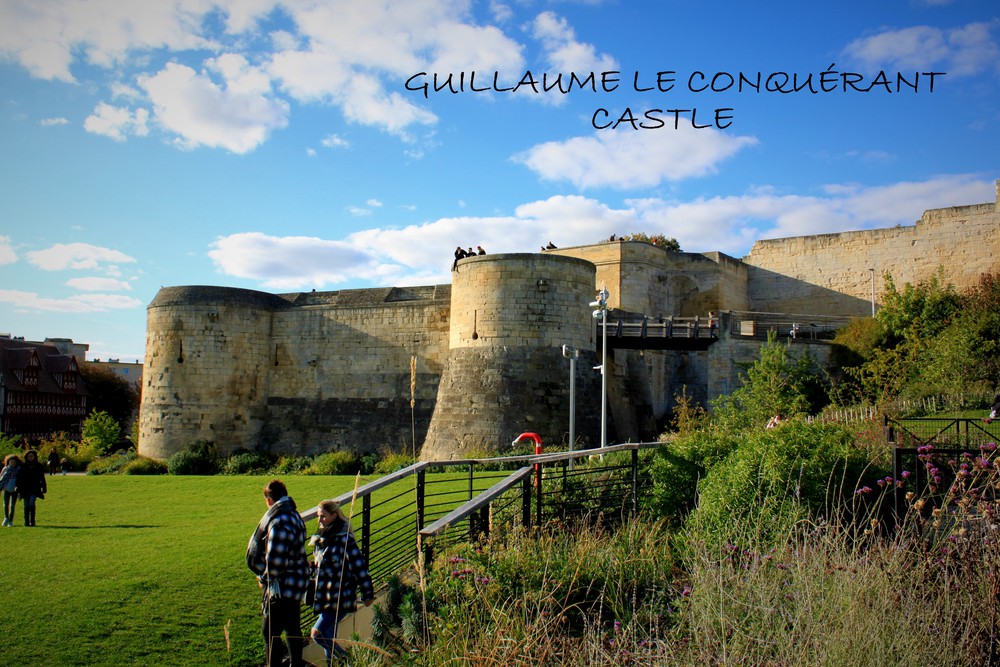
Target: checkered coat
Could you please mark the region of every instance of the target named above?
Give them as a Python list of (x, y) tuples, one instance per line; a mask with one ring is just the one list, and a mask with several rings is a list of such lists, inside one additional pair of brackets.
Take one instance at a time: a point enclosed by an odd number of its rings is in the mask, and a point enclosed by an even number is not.
[(251, 543), (256, 539), (263, 541), (260, 548), (248, 550), (247, 564), (265, 588), (265, 599), (285, 598), (302, 600), (309, 582), (310, 571), (305, 549), (306, 527), (290, 498), (286, 497), (280, 501), (289, 501), (273, 513), (269, 510), (270, 518), (266, 514)]
[(339, 616), (355, 611), (359, 594), (362, 601), (374, 598), (374, 588), (364, 557), (353, 536), (342, 522), (338, 522), (338, 526), (332, 526), (325, 534), (314, 537), (314, 563), (316, 571), (314, 609), (317, 613), (330, 610), (337, 610)]

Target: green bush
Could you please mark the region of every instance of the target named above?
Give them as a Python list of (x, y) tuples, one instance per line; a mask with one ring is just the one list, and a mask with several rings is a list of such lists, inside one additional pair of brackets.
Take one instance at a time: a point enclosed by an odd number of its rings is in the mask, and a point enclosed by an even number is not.
[(745, 432), (743, 442), (721, 461), (707, 469), (698, 489), (698, 505), (690, 516), (687, 527), (708, 543), (718, 541), (725, 533), (726, 527), (738, 522), (760, 529), (764, 542), (769, 534), (784, 534), (796, 520), (809, 516), (831, 515), (835, 507), (849, 506), (856, 490), (869, 476), (872, 484), (884, 474), (872, 469), (864, 451), (855, 446), (853, 433), (842, 425), (793, 421), (778, 428)]
[(342, 475), (357, 474), (360, 469), (360, 462), (358, 456), (352, 452), (342, 451), (333, 451), (317, 456), (309, 467), (304, 470), (304, 474), (315, 475)]
[(265, 453), (250, 451), (240, 451), (229, 456), (223, 464), (221, 473), (229, 475), (250, 474), (262, 474), (268, 472), (274, 466), (275, 462), (273, 456)]
[(298, 474), (302, 473), (310, 467), (313, 461), (312, 457), (304, 456), (288, 456), (282, 455), (274, 465), (271, 471), (277, 475)]
[(168, 467), (166, 463), (145, 457), (137, 456), (126, 464), (123, 468), (121, 472), (128, 475), (162, 475), (168, 473)]
[(192, 443), (189, 447), (174, 454), (168, 459), (167, 466), (170, 474), (179, 475), (214, 475), (220, 470), (220, 461), (214, 443), (202, 440)]
[(94, 411), (84, 420), (82, 430), (82, 442), (101, 453), (112, 451), (121, 438), (121, 428), (118, 422), (106, 412)]
[(416, 461), (410, 456), (405, 454), (391, 453), (380, 459), (374, 467), (372, 472), (379, 475), (386, 475), (403, 469), (411, 465)]
[(86, 468), (88, 473), (94, 475), (103, 475), (120, 473), (127, 465), (136, 459), (137, 454), (133, 451), (122, 453), (117, 453), (106, 456), (96, 458), (89, 463)]

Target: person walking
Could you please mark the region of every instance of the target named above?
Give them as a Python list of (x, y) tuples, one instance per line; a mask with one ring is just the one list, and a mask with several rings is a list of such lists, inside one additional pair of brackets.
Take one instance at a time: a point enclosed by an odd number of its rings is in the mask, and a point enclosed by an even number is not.
[(59, 469), (60, 457), (56, 449), (52, 448), (49, 453), (47, 460), (48, 468), (48, 474), (51, 476), (56, 475)]
[(17, 483), (17, 478), (21, 464), (21, 459), (15, 454), (9, 454), (4, 459), (4, 466), (0, 474), (0, 488), (3, 492), (3, 502), (4, 512), (3, 527), (9, 527), (13, 526), (14, 515), (16, 507), (17, 497), (16, 487)]
[(16, 486), (17, 494), (23, 502), (24, 526), (35, 527), (36, 507), (36, 501), (44, 498), (47, 488), (44, 469), (35, 450), (27, 450), (24, 455), (24, 461), (18, 473)]
[(337, 501), (325, 500), (318, 507), (318, 533), (311, 538), (310, 543), (314, 548), (313, 554), (315, 570), (313, 608), (318, 617), (310, 632), (313, 639), (323, 648), (328, 665), (336, 657), (343, 657), (347, 652), (335, 642), (338, 626), (345, 616), (355, 611), (359, 595), (365, 606), (370, 606), (374, 599), (374, 589), (365, 559), (354, 537), (350, 523)]
[(262, 592), (262, 634), (265, 642), (268, 667), (280, 667), (285, 646), (280, 635), (285, 634), (290, 667), (303, 667), (302, 652), (304, 641), (301, 632), (301, 602), (309, 581), (309, 568), (305, 550), (306, 528), (284, 483), (276, 479), (268, 483), (263, 490), (267, 510), (257, 526), (248, 544), (246, 558), (249, 569), (257, 576)]

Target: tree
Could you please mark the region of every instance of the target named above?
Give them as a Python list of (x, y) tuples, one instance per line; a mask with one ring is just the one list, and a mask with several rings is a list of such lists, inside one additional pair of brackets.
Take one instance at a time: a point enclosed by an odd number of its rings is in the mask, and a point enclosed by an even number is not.
[(105, 412), (120, 424), (128, 424), (139, 405), (139, 393), (133, 384), (122, 378), (106, 367), (91, 363), (81, 363), (80, 370), (88, 396), (88, 409), (92, 412), (96, 411)]
[(759, 359), (746, 366), (742, 386), (727, 396), (720, 396), (713, 404), (713, 411), (720, 425), (724, 424), (728, 427), (744, 428), (762, 425), (778, 412), (786, 417), (798, 414), (818, 412), (828, 401), (825, 375), (808, 352), (797, 358), (791, 354), (787, 345), (778, 342), (774, 334), (770, 333), (766, 344), (761, 347)]
[(106, 453), (112, 451), (119, 441), (121, 436), (121, 426), (108, 413), (100, 411), (94, 411), (84, 420), (82, 430), (82, 439), (85, 444), (102, 453)]

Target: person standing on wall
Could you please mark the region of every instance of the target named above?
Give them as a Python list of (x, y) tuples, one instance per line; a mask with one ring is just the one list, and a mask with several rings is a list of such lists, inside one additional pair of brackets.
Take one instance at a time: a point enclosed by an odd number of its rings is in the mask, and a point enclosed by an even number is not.
[(24, 462), (17, 476), (17, 482), (16, 486), (18, 495), (23, 501), (25, 526), (35, 526), (36, 500), (43, 499), (47, 489), (44, 467), (39, 461), (36, 450), (27, 450), (24, 455)]
[(328, 663), (347, 654), (344, 649), (335, 643), (338, 625), (343, 618), (356, 610), (356, 603), (359, 596), (365, 606), (370, 606), (374, 598), (374, 589), (365, 559), (355, 540), (350, 523), (337, 501), (325, 500), (318, 507), (317, 517), (319, 526), (317, 533), (310, 541), (314, 548), (314, 566), (316, 570), (313, 608), (319, 616), (310, 633), (313, 638), (323, 649)]
[(283, 643), (280, 635), (285, 634), (291, 667), (301, 667), (305, 664), (302, 659), (303, 639), (301, 635), (301, 602), (309, 581), (309, 568), (305, 551), (306, 528), (284, 483), (276, 479), (265, 485), (263, 492), (267, 508), (248, 544), (246, 558), (247, 566), (258, 578), (258, 583), (262, 590), (262, 632), (266, 646), (267, 666), (278, 667), (282, 664)]

